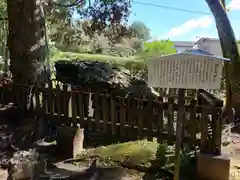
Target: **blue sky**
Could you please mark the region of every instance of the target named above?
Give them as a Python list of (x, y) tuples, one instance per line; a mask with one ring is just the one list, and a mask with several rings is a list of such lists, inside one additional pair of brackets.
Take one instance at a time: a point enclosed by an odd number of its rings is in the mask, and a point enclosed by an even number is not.
[[(135, 20), (139, 20), (143, 22), (150, 28), (153, 39), (162, 39), (169, 38), (172, 40), (185, 40), (183, 41), (191, 40), (195, 41), (197, 36), (204, 37), (217, 37), (217, 34), (214, 20), (211, 15), (205, 15), (185, 12), (167, 9), (135, 3), (138, 2), (146, 3), (184, 9), (195, 11), (207, 12), (210, 13), (210, 11), (205, 1), (206, 0), (135, 0), (132, 5), (132, 13), (129, 20), (129, 24)], [(234, 30), (237, 39), (240, 39), (240, 0), (227, 0), (228, 7), (232, 9), (230, 11), (228, 14)]]
[[(213, 18), (205, 0), (133, 0), (131, 10), (132, 12), (129, 18), (129, 24), (136, 20), (144, 22), (150, 29), (151, 33), (152, 39), (168, 39), (176, 41), (178, 40), (185, 41), (194, 41), (198, 38), (203, 37), (209, 37), (218, 38), (214, 19)], [(226, 0), (227, 5), (230, 9), (230, 12), (228, 12), (229, 17), (237, 39), (240, 39), (240, 0)], [(205, 12), (211, 15), (206, 15), (202, 14), (185, 12), (157, 7), (158, 5), (162, 6), (166, 6), (174, 8), (184, 9), (194, 11)], [(77, 15), (73, 18), (77, 18)], [(143, 4), (145, 3), (150, 5)]]

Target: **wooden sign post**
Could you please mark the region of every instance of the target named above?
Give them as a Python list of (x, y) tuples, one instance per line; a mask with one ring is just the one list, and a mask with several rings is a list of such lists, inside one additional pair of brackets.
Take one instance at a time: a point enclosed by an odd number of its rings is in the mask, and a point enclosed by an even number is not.
[(181, 161), (180, 157), (182, 140), (182, 126), (185, 116), (184, 101), (184, 97), (185, 89), (201, 89), (205, 88), (210, 89), (220, 89), (220, 85), (222, 72), (223, 62), (226, 61), (230, 61), (229, 59), (218, 57), (216, 57), (212, 54), (206, 52), (199, 49), (190, 49), (186, 51), (186, 52), (157, 57), (155, 57), (149, 62), (148, 67), (148, 82), (149, 86), (163, 88), (179, 88), (178, 111), (177, 125), (176, 132), (175, 163), (174, 176), (174, 180), (179, 180), (180, 161)]

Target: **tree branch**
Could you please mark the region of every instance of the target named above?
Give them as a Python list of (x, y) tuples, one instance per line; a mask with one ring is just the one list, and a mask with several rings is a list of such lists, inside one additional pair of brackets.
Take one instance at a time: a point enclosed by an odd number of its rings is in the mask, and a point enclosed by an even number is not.
[(65, 4), (67, 5), (58, 3), (52, 1), (52, 3), (53, 5), (67, 8), (76, 6), (84, 2), (84, 0), (74, 0), (76, 1), (71, 4)]

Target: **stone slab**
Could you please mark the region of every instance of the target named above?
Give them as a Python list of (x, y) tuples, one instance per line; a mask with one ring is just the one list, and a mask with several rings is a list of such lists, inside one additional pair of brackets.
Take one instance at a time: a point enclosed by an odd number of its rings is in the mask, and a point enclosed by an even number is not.
[(230, 157), (226, 155), (218, 155), (218, 156), (206, 154), (199, 154), (197, 158), (197, 168), (199, 175), (199, 177), (203, 179), (216, 180), (229, 180), (230, 172)]
[(8, 178), (8, 171), (5, 169), (0, 168), (0, 180), (7, 180)]

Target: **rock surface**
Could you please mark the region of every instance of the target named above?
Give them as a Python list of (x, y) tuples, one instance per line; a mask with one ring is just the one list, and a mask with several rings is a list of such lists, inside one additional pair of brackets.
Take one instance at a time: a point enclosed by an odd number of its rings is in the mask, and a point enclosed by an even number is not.
[(143, 95), (147, 97), (152, 96), (156, 96), (158, 95), (153, 89), (149, 87), (146, 81), (137, 77), (132, 75), (130, 71), (122, 67), (115, 67), (109, 64), (103, 62), (91, 61), (74, 61), (60, 60), (55, 63), (56, 79), (64, 83), (73, 84), (71, 85), (88, 87), (102, 89), (114, 90), (114, 92), (125, 94), (131, 93), (135, 96)]
[(8, 180), (8, 173), (6, 169), (4, 169), (0, 168), (0, 179), (3, 180)]
[[(17, 179), (15, 180), (27, 178), (33, 179), (36, 174), (36, 173), (39, 169), (40, 172), (40, 167), (39, 154), (34, 150), (29, 150), (27, 151), (18, 151), (14, 153), (12, 158), (9, 161), (10, 164), (9, 169), (9, 176), (13, 179)], [(44, 169), (43, 164), (42, 168), (42, 172)], [(43, 161), (42, 163), (44, 163)]]

